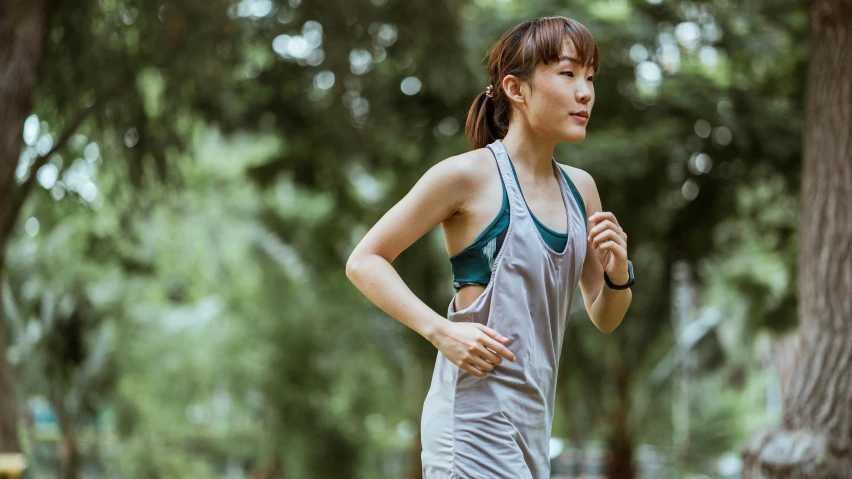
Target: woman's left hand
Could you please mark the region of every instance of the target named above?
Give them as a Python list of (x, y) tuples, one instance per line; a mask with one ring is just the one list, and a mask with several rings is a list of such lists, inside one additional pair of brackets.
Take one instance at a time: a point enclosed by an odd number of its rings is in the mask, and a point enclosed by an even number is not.
[(605, 272), (612, 282), (616, 284), (626, 284), (629, 279), (627, 248), (627, 235), (620, 226), (613, 213), (600, 211), (587, 218), (592, 225), (587, 240), (596, 252)]

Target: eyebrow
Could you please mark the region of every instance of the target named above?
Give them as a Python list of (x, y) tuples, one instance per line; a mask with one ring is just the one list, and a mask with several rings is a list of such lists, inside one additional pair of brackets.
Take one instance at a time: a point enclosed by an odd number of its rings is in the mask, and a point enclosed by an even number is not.
[(560, 56), (558, 59), (561, 61), (567, 61), (577, 63), (581, 63), (580, 61), (575, 58), (568, 56)]

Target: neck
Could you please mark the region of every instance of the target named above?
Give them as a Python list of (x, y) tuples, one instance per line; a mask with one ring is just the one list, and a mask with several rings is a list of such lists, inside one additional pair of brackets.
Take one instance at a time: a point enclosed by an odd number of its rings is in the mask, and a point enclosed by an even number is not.
[(536, 178), (548, 178), (553, 176), (552, 158), (556, 143), (548, 139), (539, 137), (526, 125), (515, 124), (510, 126), (506, 135), (502, 141), (516, 169), (522, 170)]

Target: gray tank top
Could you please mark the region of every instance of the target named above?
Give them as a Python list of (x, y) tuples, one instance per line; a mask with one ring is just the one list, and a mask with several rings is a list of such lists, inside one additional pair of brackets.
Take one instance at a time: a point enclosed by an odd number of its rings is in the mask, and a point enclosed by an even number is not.
[(422, 469), (424, 479), (544, 479), (550, 477), (549, 449), (558, 367), (563, 337), (586, 252), (586, 222), (556, 162), (552, 160), (555, 176), (559, 183), (568, 217), (568, 240), (564, 251), (558, 252), (550, 248), (540, 235), (514, 178), (509, 157), (502, 142), (498, 140), (487, 146), (495, 157), (509, 198), (510, 222), (504, 244), (497, 256), (490, 280), (483, 293), (467, 308), (456, 311), (453, 298), (448, 309), (448, 320), (456, 322), (478, 322), (492, 328), (510, 340), (505, 344), (516, 356), (517, 362), (505, 360), (481, 378), (459, 368), (438, 351), (430, 388), (425, 400), (421, 417)]

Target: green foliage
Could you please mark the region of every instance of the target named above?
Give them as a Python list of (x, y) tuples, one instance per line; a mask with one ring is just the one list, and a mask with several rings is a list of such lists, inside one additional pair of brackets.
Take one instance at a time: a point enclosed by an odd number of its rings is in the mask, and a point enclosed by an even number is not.
[[(208, 477), (280, 470), (284, 477), (403, 477), (417, 443), (416, 432), (436, 353), (432, 345), (371, 306), (347, 281), (342, 271), (348, 254), (365, 232), (435, 162), (465, 150), (462, 129), (470, 100), (487, 84), (481, 56), (504, 30), (533, 15), (564, 14), (586, 23), (598, 41), (603, 65), (595, 80), (597, 98), (586, 141), (557, 147), (556, 159), (592, 173), (605, 206), (628, 232), (637, 278), (631, 310), (615, 334), (603, 336), (591, 325), (581, 307), (573, 312), (563, 348), (555, 433), (577, 439), (605, 439), (611, 432), (618, 394), (614, 372), (623, 366), (629, 378), (629, 415), (635, 442), (664, 446), (672, 443), (672, 403), (679, 400), (668, 379), (660, 385), (646, 379), (675, 343), (671, 314), (673, 265), (680, 259), (695, 266), (696, 307), (720, 307), (724, 320), (696, 347), (701, 361), (690, 394), (692, 443), (672, 455), (682, 468), (707, 470), (714, 457), (736, 446), (755, 426), (768, 379), (755, 359), (755, 341), (767, 330), (782, 331), (794, 324), (797, 202), (806, 51), (804, 6), (790, 1), (753, 3), (747, 12), (734, 2), (520, 2), (288, 1), (92, 1), (56, 3), (35, 102), (40, 134), (58, 139), (81, 109), (93, 105), (92, 113), (51, 161), (58, 181), (43, 181), (27, 202), (21, 225), (8, 250), (4, 298), (13, 337), (11, 351), (25, 396), (43, 395), (77, 423), (96, 422), (103, 438), (119, 441), (91, 455), (113, 477)], [(442, 313), (452, 293), (446, 253), (436, 230), (393, 263), (413, 292)], [(33, 140), (22, 154), (25, 176), (39, 146)], [(415, 77), (421, 86), (414, 95), (404, 94), (401, 84)]]

